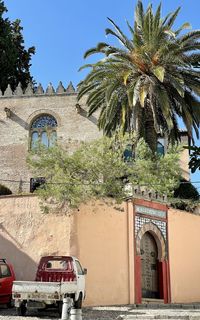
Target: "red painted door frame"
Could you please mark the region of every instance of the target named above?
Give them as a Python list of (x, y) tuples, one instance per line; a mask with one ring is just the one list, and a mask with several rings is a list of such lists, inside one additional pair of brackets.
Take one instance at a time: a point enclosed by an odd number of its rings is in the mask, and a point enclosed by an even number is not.
[[(169, 265), (167, 260), (163, 260), (165, 261), (161, 261), (158, 263), (159, 279), (159, 288), (160, 298), (163, 299), (165, 304), (170, 303), (170, 294), (169, 289), (170, 291), (169, 278)], [(137, 255), (135, 257), (135, 303), (137, 304), (141, 304), (142, 302), (142, 277), (141, 260), (141, 256)]]
[(135, 303), (137, 304), (141, 304), (142, 302), (142, 275), (141, 260), (141, 256), (136, 255), (135, 258)]
[[(169, 260), (158, 261), (159, 281), (159, 287), (160, 295), (166, 304), (171, 302), (171, 292), (170, 277), (170, 273)], [(141, 256), (136, 254), (136, 242), (134, 246), (135, 248), (135, 254), (134, 252), (135, 258), (135, 303), (137, 304), (141, 304), (142, 302), (142, 271)], [(135, 205), (139, 205), (159, 210), (163, 210), (167, 212), (168, 208), (166, 204), (158, 203), (159, 202), (150, 201), (142, 199), (134, 199), (133, 204), (133, 212), (134, 220), (136, 215), (135, 209)], [(167, 216), (165, 220), (167, 224), (167, 231), (168, 229), (168, 218)], [(155, 216), (151, 218), (155, 219)], [(135, 240), (135, 235), (134, 238)]]

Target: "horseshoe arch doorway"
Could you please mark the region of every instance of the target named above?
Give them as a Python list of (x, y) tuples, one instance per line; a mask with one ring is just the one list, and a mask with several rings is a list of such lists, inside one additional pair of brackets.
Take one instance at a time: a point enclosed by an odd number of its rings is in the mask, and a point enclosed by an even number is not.
[(142, 298), (147, 298), (158, 299), (160, 298), (159, 289), (159, 275), (158, 250), (156, 242), (153, 236), (150, 232), (146, 232), (143, 236), (141, 240), (140, 252), (141, 254), (141, 259), (142, 287)]

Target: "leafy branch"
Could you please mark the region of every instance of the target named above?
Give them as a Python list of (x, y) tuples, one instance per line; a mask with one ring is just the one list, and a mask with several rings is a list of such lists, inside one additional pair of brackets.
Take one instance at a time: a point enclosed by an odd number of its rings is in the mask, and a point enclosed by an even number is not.
[[(64, 202), (70, 207), (78, 207), (80, 204), (92, 199), (111, 197), (120, 203), (127, 195), (125, 186), (127, 182), (133, 185), (138, 185), (152, 191), (170, 196), (173, 194), (173, 190), (178, 187), (180, 179), (179, 156), (179, 149), (175, 148), (171, 149), (165, 156), (154, 155), (142, 138), (135, 148), (129, 148), (134, 145), (135, 138), (129, 134), (121, 135), (118, 133), (111, 138), (106, 137), (87, 143), (82, 143), (78, 149), (72, 154), (68, 150), (58, 145), (49, 149), (39, 146), (30, 154), (27, 160), (30, 167), (35, 177), (45, 177), (46, 182), (45, 187), (37, 189), (37, 193), (44, 201), (50, 198), (61, 204)], [(127, 147), (129, 151), (129, 157), (126, 152)], [(134, 155), (132, 150), (135, 150)]]

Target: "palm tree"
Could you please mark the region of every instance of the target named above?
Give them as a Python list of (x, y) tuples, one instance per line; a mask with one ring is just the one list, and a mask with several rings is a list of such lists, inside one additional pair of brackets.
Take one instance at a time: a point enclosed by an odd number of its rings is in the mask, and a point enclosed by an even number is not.
[(170, 13), (162, 20), (161, 15), (161, 3), (154, 14), (152, 5), (149, 5), (145, 13), (141, 0), (139, 0), (135, 10), (135, 22), (133, 27), (127, 22), (131, 37), (127, 37), (114, 21), (108, 18), (114, 29), (106, 28), (106, 33), (118, 39), (120, 43), (119, 47), (100, 42), (96, 47), (89, 50), (85, 53), (85, 58), (93, 54), (102, 53), (104, 58), (93, 64), (88, 64), (80, 68), (91, 67), (90, 71), (83, 81), (79, 83), (79, 90), (78, 99), (80, 100), (82, 96), (87, 95), (88, 115), (92, 115), (99, 108), (100, 112), (98, 122), (99, 128), (103, 130), (106, 135), (110, 135), (119, 128), (126, 132), (135, 130), (138, 138), (143, 137), (153, 151), (156, 150), (158, 135), (167, 136), (172, 143), (179, 140), (179, 133), (178, 118), (182, 119), (188, 132), (189, 137), (193, 140), (193, 128), (198, 138), (198, 130), (200, 119), (200, 73), (198, 69), (200, 65), (200, 30), (181, 33), (185, 29), (190, 29), (189, 23), (184, 23), (178, 30), (174, 30), (173, 26), (181, 7), (174, 12)]

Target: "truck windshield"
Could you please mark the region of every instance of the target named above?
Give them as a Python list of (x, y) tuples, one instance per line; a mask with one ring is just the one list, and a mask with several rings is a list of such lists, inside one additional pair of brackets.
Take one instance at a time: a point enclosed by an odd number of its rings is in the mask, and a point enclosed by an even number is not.
[(11, 273), (9, 268), (6, 264), (2, 264), (1, 266), (0, 264), (0, 278), (4, 278), (12, 276), (11, 275)]
[(61, 269), (71, 271), (72, 269), (72, 267), (70, 261), (62, 260), (49, 260), (46, 264), (45, 269), (51, 270), (52, 269), (59, 269), (59, 270)]

